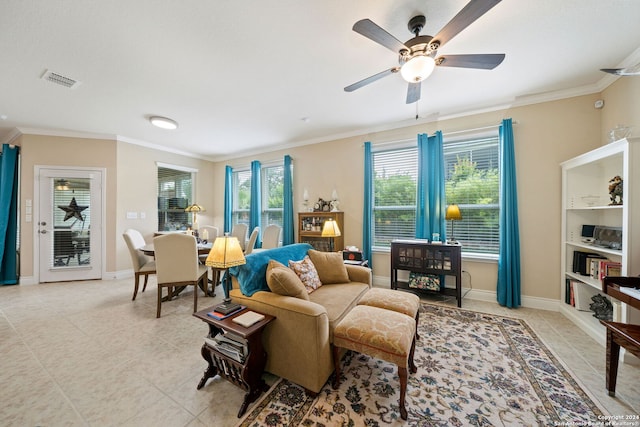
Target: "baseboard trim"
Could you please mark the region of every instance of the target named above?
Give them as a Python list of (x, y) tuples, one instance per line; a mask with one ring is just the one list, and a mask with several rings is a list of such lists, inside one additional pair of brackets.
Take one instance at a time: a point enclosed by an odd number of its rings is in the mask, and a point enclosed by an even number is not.
[[(528, 296), (523, 295), (521, 298), (521, 307), (552, 311), (560, 311), (561, 301), (552, 299)], [(482, 290), (462, 288), (463, 301), (466, 299), (497, 303), (497, 295), (496, 291)], [(373, 286), (383, 288), (389, 288), (390, 284), (390, 278), (383, 276), (373, 276)]]

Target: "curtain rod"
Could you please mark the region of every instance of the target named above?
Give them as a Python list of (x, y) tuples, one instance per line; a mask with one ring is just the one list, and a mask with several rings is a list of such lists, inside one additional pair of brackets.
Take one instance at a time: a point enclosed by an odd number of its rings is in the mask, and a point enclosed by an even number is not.
[[(448, 136), (479, 131), (492, 129), (497, 128), (501, 125), (499, 124), (493, 125), (463, 130), (443, 133), (443, 137)], [(376, 143), (372, 143), (372, 146), (377, 147), (388, 145), (403, 143), (408, 142), (415, 142), (415, 140), (411, 138), (406, 138), (402, 139), (396, 140)], [(516, 121), (512, 121), (512, 125), (516, 125), (519, 123)]]

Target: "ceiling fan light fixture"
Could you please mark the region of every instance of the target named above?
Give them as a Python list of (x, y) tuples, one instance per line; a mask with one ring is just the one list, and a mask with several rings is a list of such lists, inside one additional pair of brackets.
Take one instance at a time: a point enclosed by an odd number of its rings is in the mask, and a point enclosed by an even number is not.
[(431, 56), (423, 55), (419, 55), (412, 58), (404, 64), (402, 66), (400, 72), (404, 80), (410, 83), (415, 83), (423, 81), (431, 75), (435, 67), (435, 61)]
[(164, 129), (173, 130), (177, 129), (178, 125), (179, 124), (175, 121), (171, 119), (165, 117), (157, 116), (153, 116), (148, 120), (155, 126)]

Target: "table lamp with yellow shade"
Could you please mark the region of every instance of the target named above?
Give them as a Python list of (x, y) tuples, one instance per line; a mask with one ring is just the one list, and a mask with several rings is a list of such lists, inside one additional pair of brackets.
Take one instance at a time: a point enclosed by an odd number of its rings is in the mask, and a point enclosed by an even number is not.
[(451, 239), (448, 240), (448, 243), (457, 244), (457, 242), (454, 237), (454, 221), (462, 220), (461, 212), (457, 204), (450, 204), (447, 208), (445, 215), (445, 220), (451, 220)]
[[(242, 265), (246, 263), (245, 257), (237, 237), (232, 237), (225, 233), (225, 236), (216, 238), (207, 258), (205, 262), (205, 265), (222, 270), (225, 270), (231, 267)], [(229, 296), (231, 285), (231, 278), (227, 271), (224, 277), (223, 287), (225, 296), (223, 303), (215, 307), (215, 311), (223, 314), (227, 314), (232, 312), (238, 310), (241, 306), (232, 302)]]
[(327, 219), (324, 223), (323, 228), (321, 234), (322, 237), (326, 237), (330, 238), (329, 245), (330, 252), (334, 252), (334, 238), (341, 236), (341, 232), (337, 223), (334, 219)]

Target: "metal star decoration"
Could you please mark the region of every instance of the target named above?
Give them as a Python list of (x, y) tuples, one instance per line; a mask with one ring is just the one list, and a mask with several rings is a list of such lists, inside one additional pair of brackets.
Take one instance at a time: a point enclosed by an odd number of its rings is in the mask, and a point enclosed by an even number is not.
[(64, 219), (65, 223), (70, 218), (74, 217), (81, 221), (85, 221), (81, 213), (81, 212), (88, 208), (88, 206), (79, 206), (76, 201), (75, 197), (73, 197), (69, 205), (70, 206), (64, 206), (60, 205), (56, 206), (64, 211), (65, 211), (65, 215)]

